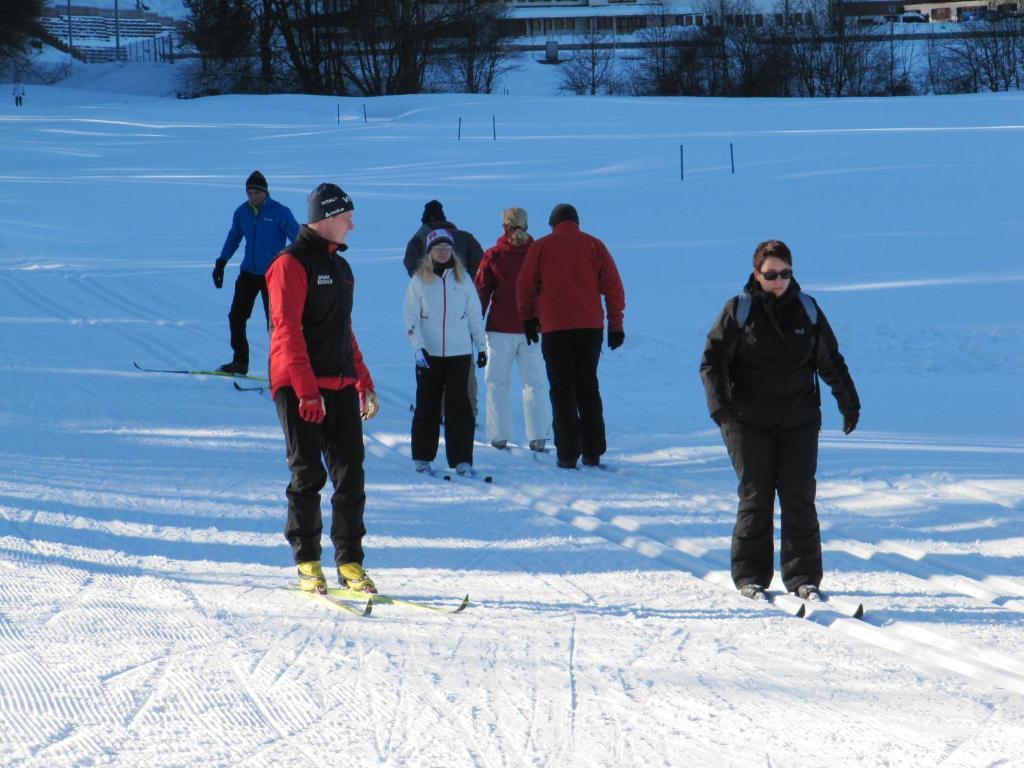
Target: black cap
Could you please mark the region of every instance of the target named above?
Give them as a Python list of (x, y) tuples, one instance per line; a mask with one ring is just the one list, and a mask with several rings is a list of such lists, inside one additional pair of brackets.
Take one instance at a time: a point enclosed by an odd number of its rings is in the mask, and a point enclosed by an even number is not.
[(254, 170), (249, 176), (246, 181), (245, 186), (246, 190), (253, 189), (265, 192), (269, 191), (267, 182), (265, 176), (258, 170)]
[(314, 223), (343, 213), (354, 209), (354, 205), (350, 197), (339, 186), (329, 183), (321, 183), (308, 195), (308, 223)]
[(425, 204), (421, 222), (426, 223), (446, 220), (442, 203), (435, 199)]
[(579, 225), (579, 217), (575, 208), (571, 204), (563, 203), (555, 206), (552, 211), (549, 218), (549, 225), (553, 226), (566, 221), (572, 221)]

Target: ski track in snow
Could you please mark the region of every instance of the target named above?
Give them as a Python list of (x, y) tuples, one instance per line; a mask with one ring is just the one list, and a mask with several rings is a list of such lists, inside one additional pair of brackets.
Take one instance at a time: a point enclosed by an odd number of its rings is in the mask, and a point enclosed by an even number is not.
[[(23, 114), (0, 116), (5, 228), (0, 241), (0, 659), (0, 765), (287, 766), (338, 762), (394, 766), (913, 766), (1024, 766), (1024, 494), (1022, 424), (1015, 399), (1024, 362), (1024, 329), (1016, 313), (1020, 165), (1012, 119), (1021, 96), (818, 102), (572, 99), (422, 96), (367, 100), (372, 120), (333, 125), (337, 99), (293, 96), (179, 100), (114, 97), (40, 86)], [(479, 429), (475, 463), (495, 484), (415, 476), (407, 429), (415, 379), (400, 327), (401, 251), (430, 196), (490, 246), (502, 206), (524, 204), (541, 236), (546, 209), (568, 198), (616, 256), (629, 296), (627, 345), (601, 360), (609, 436), (608, 470), (560, 471), (551, 455), (492, 451)], [(294, 577), (282, 531), (287, 478), (280, 429), (267, 395), (236, 392), (226, 379), (143, 373), (130, 366), (205, 367), (227, 360), (227, 314), (233, 278), (218, 292), (208, 276), (247, 173), (256, 165), (268, 173), (275, 195), (299, 211), (307, 191), (328, 176), (355, 196), (358, 222), (348, 255), (358, 276), (355, 327), (385, 407), (367, 426), (367, 565), (385, 592), (451, 607), (468, 591), (470, 608), (456, 616), (382, 605), (362, 619), (287, 590)], [(841, 437), (827, 391), (818, 478), (827, 590), (868, 607), (862, 622), (822, 606), (803, 619), (737, 597), (727, 575), (736, 478), (704, 410), (695, 364), (713, 316), (741, 284), (753, 244), (772, 235), (787, 239), (839, 337), (866, 406), (859, 432)], [(248, 327), (254, 373), (268, 355), (258, 301)], [(937, 201), (958, 200), (957, 215), (936, 221)], [(686, 141), (687, 182), (678, 181), (678, 144)], [(921, 209), (893, 213), (891, 199), (922, 201)], [(722, 151), (737, 141), (737, 176)], [(497, 115), (502, 141), (490, 140), (491, 115)], [(462, 142), (451, 137), (458, 116), (465, 117)], [(513, 426), (521, 430), (521, 405), (513, 398)]]

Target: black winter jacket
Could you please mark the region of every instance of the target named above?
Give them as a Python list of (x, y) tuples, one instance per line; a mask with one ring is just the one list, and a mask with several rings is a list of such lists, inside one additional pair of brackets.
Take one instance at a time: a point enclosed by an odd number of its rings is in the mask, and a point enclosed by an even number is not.
[[(354, 294), (354, 276), (350, 265), (329, 243), (304, 224), (293, 244), (279, 254), (268, 272), (271, 300), (271, 318), (279, 316), (285, 307), (276, 307), (274, 297), (278, 296), (295, 314), (301, 307), (301, 327), (284, 329), (283, 337), (278, 336), (280, 329), (271, 326), (271, 379), (274, 390), (289, 372), (292, 360), (302, 356), (302, 345), (314, 376), (357, 378), (356, 357), (351, 322)], [(301, 331), (302, 340), (292, 337)], [(301, 266), (301, 270), (294, 268), (294, 262)]]
[(462, 262), (472, 282), (483, 257), (483, 250), (480, 244), (470, 232), (458, 229), (455, 225), (447, 221), (438, 221), (423, 224), (408, 242), (403, 263), (410, 277), (417, 271), (425, 255), (425, 246), (427, 234), (436, 229), (446, 229), (452, 232), (454, 239), (454, 252)]
[(765, 428), (792, 428), (820, 418), (820, 399), (815, 372), (828, 384), (843, 416), (860, 412), (859, 398), (834, 334), (823, 312), (818, 308), (817, 324), (813, 325), (800, 300), (800, 287), (794, 279), (785, 294), (778, 298), (762, 290), (752, 275), (744, 289), (752, 300), (749, 316), (743, 328), (737, 326), (738, 297), (729, 300), (708, 335), (700, 367), (710, 413), (729, 407), (738, 422)]

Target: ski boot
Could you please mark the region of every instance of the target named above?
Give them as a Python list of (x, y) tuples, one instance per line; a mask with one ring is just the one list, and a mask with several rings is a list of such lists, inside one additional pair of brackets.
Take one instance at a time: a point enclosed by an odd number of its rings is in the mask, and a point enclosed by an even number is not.
[(764, 601), (768, 600), (765, 588), (758, 584), (746, 584), (739, 588), (739, 591), (741, 595), (749, 599), (757, 601)]
[(359, 563), (351, 562), (338, 566), (339, 580), (343, 587), (353, 591), (376, 594), (377, 590), (373, 581)]
[(818, 587), (808, 582), (797, 587), (795, 591), (795, 595), (800, 598), (805, 600), (818, 602), (822, 600), (822, 596)]
[(248, 366), (237, 361), (233, 361), (222, 365), (216, 369), (220, 373), (234, 375), (247, 375), (248, 371)]
[(327, 585), (326, 579), (319, 561), (306, 561), (297, 564), (299, 579), (299, 587), (302, 591), (311, 592), (322, 592), (326, 591)]

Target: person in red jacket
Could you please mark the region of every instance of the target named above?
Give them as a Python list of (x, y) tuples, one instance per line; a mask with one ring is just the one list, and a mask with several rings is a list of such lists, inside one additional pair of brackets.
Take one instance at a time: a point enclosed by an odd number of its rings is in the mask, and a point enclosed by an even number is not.
[(363, 568), (365, 524), (364, 454), (361, 419), (372, 419), (380, 409), (373, 382), (355, 338), (351, 320), (355, 280), (349, 263), (339, 254), (347, 249), (346, 236), (354, 228), (352, 200), (336, 184), (321, 184), (308, 196), (308, 224), (302, 226), (294, 243), (277, 255), (266, 274), (271, 312), (270, 387), (284, 434), (291, 480), (287, 489), (288, 511), (285, 533), (298, 568), (300, 588), (307, 591), (326, 591), (326, 580), (320, 564), (322, 524), (320, 494), (329, 473), (335, 490), (331, 500), (333, 514), (330, 535), (335, 548), (335, 560), (341, 585), (362, 592), (376, 592), (375, 584)]
[(523, 208), (509, 208), (502, 211), (503, 232), (494, 246), (486, 251), (476, 274), (475, 283), (485, 315), (487, 338), (487, 365), (485, 371), (487, 390), (487, 431), (492, 447), (505, 450), (511, 432), (510, 389), (513, 363), (517, 366), (522, 384), (523, 411), (527, 438), (531, 450), (544, 452), (551, 425), (550, 402), (545, 392), (546, 380), (543, 358), (538, 345), (531, 345), (523, 332), (523, 325), (516, 302), (516, 281), (533, 239), (528, 233), (528, 214)]
[(525, 333), (531, 343), (541, 342), (549, 382), (558, 467), (573, 469), (582, 453), (584, 465), (598, 466), (606, 447), (605, 428), (597, 372), (606, 313), (609, 349), (615, 350), (624, 343), (623, 318), (625, 303), (624, 290), (616, 265), (605, 245), (598, 239), (580, 230), (578, 213), (571, 204), (555, 205), (548, 221), (553, 231), (532, 244), (517, 280), (517, 302)]

